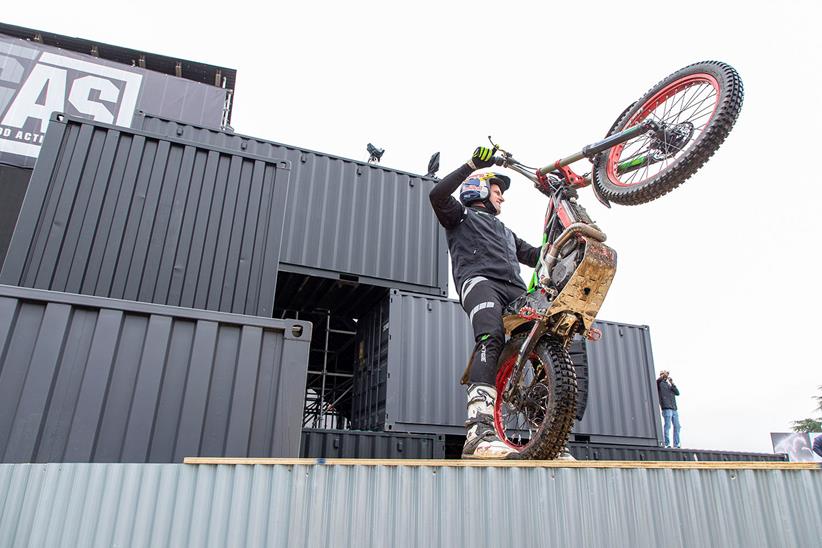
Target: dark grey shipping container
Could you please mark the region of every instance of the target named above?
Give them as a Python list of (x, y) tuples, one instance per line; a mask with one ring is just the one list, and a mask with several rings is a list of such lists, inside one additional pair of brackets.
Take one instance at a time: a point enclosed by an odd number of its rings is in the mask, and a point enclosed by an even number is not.
[(691, 449), (677, 449), (636, 445), (604, 444), (588, 444), (571, 442), (569, 446), (570, 452), (579, 460), (649, 461), (711, 461), (734, 462), (788, 462), (787, 455), (783, 454), (726, 451)]
[(444, 435), (428, 434), (413, 434), (393, 432), (370, 432), (346, 430), (303, 429), (302, 435), (301, 458), (353, 458), (376, 459), (445, 459), (445, 439)]
[(179, 462), (186, 456), (295, 457), (299, 455), (303, 401), (311, 333), (310, 322), (271, 319), (132, 302), (0, 285), (0, 456), (4, 462)]
[(346, 280), (440, 296), (448, 295), (448, 255), (444, 233), (436, 220), (427, 195), (436, 181), (430, 178), (306, 149), (170, 120), (143, 113), (135, 117), (134, 125), (150, 132), (269, 158), (285, 158), (291, 163), (292, 173), (285, 218), (280, 270), (288, 272)]
[(355, 365), (352, 423), (354, 429), (457, 434), (464, 433), (466, 389), (458, 383), (473, 345), (473, 335), (465, 313), (456, 301), (391, 290), (387, 298), (371, 313), (358, 321), (357, 361)]
[[(464, 433), (466, 389), (458, 383), (473, 346), (473, 336), (468, 319), (458, 302), (392, 290), (386, 300), (358, 322), (358, 343), (353, 392), (352, 427), (357, 429), (456, 434)], [(584, 413), (582, 420), (575, 425), (573, 440), (659, 446), (661, 428), (654, 379), (648, 327), (597, 321), (604, 334), (600, 342), (577, 342), (570, 350), (580, 377), (581, 396), (578, 414)]]
[(596, 342), (585, 341), (588, 364), (588, 405), (581, 421), (576, 424), (573, 431), (577, 439), (593, 442), (659, 446), (662, 441), (662, 431), (649, 327), (608, 321), (597, 321), (595, 326), (602, 331), (602, 339)]
[(32, 170), (9, 165), (0, 164), (0, 267), (2, 266), (13, 232), (18, 215), (32, 174)]
[(289, 162), (256, 156), (64, 116), (54, 115), (31, 180), (0, 277), (0, 283), (193, 308), (266, 316), (272, 315), (289, 173)]

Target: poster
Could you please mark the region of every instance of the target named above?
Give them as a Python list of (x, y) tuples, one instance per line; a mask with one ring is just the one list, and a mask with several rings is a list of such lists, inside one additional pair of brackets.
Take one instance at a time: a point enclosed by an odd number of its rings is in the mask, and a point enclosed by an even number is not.
[(787, 453), (790, 462), (812, 462), (816, 460), (812, 450), (812, 437), (807, 433), (798, 433), (790, 432), (788, 433), (771, 433), (771, 437), (774, 451), (774, 453)]
[(812, 446), (813, 456), (815, 462), (822, 463), (822, 456), (819, 455), (818, 452), (822, 452), (822, 432), (813, 432), (809, 435), (811, 446)]

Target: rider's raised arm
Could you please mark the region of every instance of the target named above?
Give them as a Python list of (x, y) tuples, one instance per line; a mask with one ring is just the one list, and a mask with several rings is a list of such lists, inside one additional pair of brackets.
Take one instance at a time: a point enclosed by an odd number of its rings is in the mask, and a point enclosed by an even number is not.
[(532, 246), (523, 240), (519, 238), (514, 234), (514, 240), (516, 244), (516, 252), (519, 262), (531, 267), (536, 267), (539, 258), (540, 248)]
[(446, 176), (433, 187), (429, 194), (430, 201), (440, 224), (446, 228), (451, 228), (459, 224), (463, 219), (465, 208), (451, 195), (457, 189), (465, 178), (466, 178), (473, 172), (473, 168), (467, 163)]

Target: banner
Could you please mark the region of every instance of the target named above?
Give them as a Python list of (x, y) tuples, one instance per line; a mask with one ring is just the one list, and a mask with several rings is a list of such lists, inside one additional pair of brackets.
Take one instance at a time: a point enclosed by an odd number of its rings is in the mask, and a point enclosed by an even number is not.
[(194, 124), (220, 127), (227, 91), (221, 88), (138, 68), (11, 37), (0, 35), (0, 162), (23, 167), (32, 167), (40, 149), (52, 112), (61, 112), (119, 126), (130, 127), (136, 109)]
[(787, 453), (790, 462), (813, 462), (815, 456), (812, 450), (812, 437), (807, 433), (771, 433), (772, 442), (774, 453)]

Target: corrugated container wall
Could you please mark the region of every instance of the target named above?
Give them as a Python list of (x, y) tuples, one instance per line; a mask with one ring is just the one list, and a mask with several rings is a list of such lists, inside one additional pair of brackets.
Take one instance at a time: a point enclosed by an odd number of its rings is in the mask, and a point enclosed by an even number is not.
[(6, 462), (180, 462), (184, 457), (197, 455), (295, 457), (299, 455), (303, 401), (311, 333), (310, 322), (276, 320), (28, 289), (0, 285), (0, 457)]
[(193, 547), (337, 548), (568, 547), (649, 548), (676, 547), (814, 547), (822, 536), (822, 474), (818, 470), (789, 468), (769, 470), (728, 467), (721, 469), (565, 468), (410, 466), (281, 465), (277, 466), (65, 464), (34, 464), (26, 465), (0, 465), (0, 546), (26, 547), (127, 546), (131, 548)]
[(27, 193), (0, 277), (0, 283), (195, 308), (271, 317), (272, 313), (289, 173), (289, 163), (125, 129), (56, 114), (52, 121)]
[[(355, 370), (352, 424), (354, 428), (456, 434), (464, 433), (465, 409), (465, 388), (458, 383), (473, 346), (473, 334), (466, 315), (457, 301), (435, 298), (392, 290), (388, 298), (358, 323), (358, 357)], [(608, 322), (596, 322), (603, 333), (602, 341), (585, 344), (584, 357), (581, 346), (572, 346), (572, 356), (580, 373), (581, 398), (578, 413), (584, 412), (583, 420), (574, 426), (574, 440), (658, 445), (660, 429), (648, 327)], [(604, 397), (605, 387), (612, 391)]]
[(315, 276), (339, 278), (342, 273), (350, 281), (354, 275), (362, 283), (442, 296), (448, 295), (448, 256), (444, 233), (436, 220), (427, 195), (435, 183), (433, 179), (363, 162), (338, 157), (297, 147), (192, 125), (144, 114), (135, 118), (134, 125), (154, 133), (270, 158), (286, 158), (292, 165), (292, 175), (285, 215), (284, 236), (280, 260), (281, 270)]
[(392, 290), (386, 299), (369, 315), (358, 322), (358, 361), (355, 367), (355, 387), (352, 426), (359, 429), (447, 433), (457, 434), (464, 433), (465, 409), (465, 388), (458, 383), (473, 345), (473, 335), (465, 313), (456, 301)]
[(393, 432), (369, 432), (349, 430), (302, 429), (301, 458), (351, 458), (374, 459), (445, 459), (445, 440), (443, 435), (429, 434), (413, 434)]
[(654, 363), (648, 326), (642, 326), (606, 321), (597, 321), (595, 326), (602, 331), (602, 338), (596, 342), (586, 341), (589, 374), (588, 383), (588, 406), (582, 420), (574, 426), (574, 434), (588, 434), (591, 442), (661, 445), (662, 431), (655, 378)]
[(788, 462), (787, 454), (760, 453), (691, 449), (680, 449), (635, 445), (609, 444), (592, 444), (573, 442), (568, 445), (572, 455), (579, 460), (643, 461), (734, 462)]
[(13, 166), (0, 164), (0, 268), (2, 266), (13, 232), (18, 215), (32, 174), (32, 170)]

